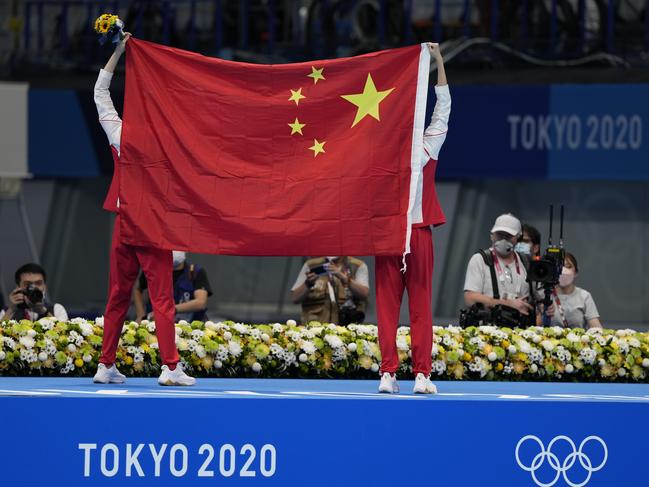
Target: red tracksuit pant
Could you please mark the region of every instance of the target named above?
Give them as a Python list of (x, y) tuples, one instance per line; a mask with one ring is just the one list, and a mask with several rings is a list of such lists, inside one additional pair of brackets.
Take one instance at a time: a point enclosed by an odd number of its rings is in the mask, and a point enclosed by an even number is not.
[(375, 257), (376, 277), (376, 295), (379, 343), (382, 357), (381, 372), (395, 373), (399, 367), (399, 361), (396, 344), (396, 338), (401, 304), (404, 288), (408, 291), (413, 374), (422, 373), (426, 376), (430, 375), (432, 364), (431, 354), (433, 334), (432, 327), (432, 279), (434, 260), (432, 233), (430, 227), (412, 227), (411, 253), (406, 256), (407, 268), (405, 274), (401, 272), (402, 260), (401, 256)]
[(118, 213), (114, 228), (110, 255), (109, 292), (107, 306), (104, 315), (104, 333), (101, 356), (99, 362), (109, 365), (115, 362), (116, 353), (125, 318), (130, 305), (133, 288), (140, 267), (142, 268), (147, 280), (149, 294), (154, 312), (160, 356), (163, 364), (172, 366), (178, 362), (179, 358), (175, 342), (175, 306), (173, 296), (172, 274), (173, 270), (171, 251), (123, 244), (120, 237), (120, 217)]

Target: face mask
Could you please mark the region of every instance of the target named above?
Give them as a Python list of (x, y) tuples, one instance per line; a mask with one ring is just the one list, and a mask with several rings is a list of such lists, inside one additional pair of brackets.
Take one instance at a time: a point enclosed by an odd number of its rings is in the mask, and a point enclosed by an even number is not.
[(521, 254), (530, 255), (531, 255), (531, 244), (526, 242), (518, 242), (514, 248), (515, 251)]
[(559, 277), (559, 286), (562, 287), (566, 287), (570, 286), (573, 282), (575, 278), (575, 275), (573, 270), (569, 270), (564, 267), (560, 276)]
[(172, 252), (173, 258), (173, 267), (177, 267), (185, 262), (186, 257), (186, 253), (182, 251), (174, 251)]
[(339, 258), (337, 257), (339, 256), (331, 256), (327, 257), (328, 260), (333, 262), (334, 261)]
[(510, 254), (515, 244), (507, 240), (503, 239), (494, 242), (494, 248), (499, 255), (504, 257)]

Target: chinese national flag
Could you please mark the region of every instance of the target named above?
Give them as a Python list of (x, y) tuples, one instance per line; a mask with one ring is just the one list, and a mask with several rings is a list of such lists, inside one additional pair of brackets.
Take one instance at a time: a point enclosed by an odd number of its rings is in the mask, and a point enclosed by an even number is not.
[(124, 119), (121, 144), (119, 193), (123, 241), (128, 244), (228, 255), (400, 255), (409, 249), (410, 219), (417, 180), (421, 175), (422, 143), (430, 56), (425, 44), (348, 58), (282, 65), (256, 65), (222, 60), (134, 39), (127, 44), (127, 67)]

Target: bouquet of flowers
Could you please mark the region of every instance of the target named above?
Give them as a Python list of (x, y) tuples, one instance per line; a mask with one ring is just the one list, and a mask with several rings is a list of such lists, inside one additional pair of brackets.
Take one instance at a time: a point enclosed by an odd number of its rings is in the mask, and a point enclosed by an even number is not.
[[(435, 326), (432, 348), (432, 375), (434, 380), (576, 381), (649, 383), (649, 334), (632, 330), (568, 329), (558, 327), (504, 328), (485, 326), (465, 328)], [(291, 319), (285, 323), (259, 324), (254, 325), (231, 322), (189, 322), (180, 320), (175, 327), (175, 339), (184, 368), (198, 377), (243, 377), (376, 379), (381, 358), (376, 325), (352, 324), (345, 327), (327, 323), (312, 322), (301, 326)], [(57, 376), (64, 375), (91, 376), (95, 373), (101, 350), (103, 318), (92, 321), (76, 318), (64, 323), (50, 317), (35, 321), (0, 321), (0, 376)], [(143, 320), (140, 324), (128, 321), (124, 324), (116, 360), (118, 368), (128, 376), (157, 376), (160, 365), (155, 322)], [(396, 344), (400, 361), (400, 373), (411, 375), (411, 339), (408, 326), (398, 329)]]
[(116, 15), (106, 13), (102, 15), (95, 20), (94, 31), (100, 35), (99, 42), (102, 46), (109, 40), (113, 43), (119, 43), (124, 37), (124, 22)]

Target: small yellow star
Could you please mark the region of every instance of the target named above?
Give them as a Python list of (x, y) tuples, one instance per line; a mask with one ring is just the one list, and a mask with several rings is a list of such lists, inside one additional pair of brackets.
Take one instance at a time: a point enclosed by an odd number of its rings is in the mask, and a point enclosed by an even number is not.
[(298, 133), (303, 136), (302, 129), (302, 128), (306, 126), (306, 124), (302, 123), (301, 124), (296, 116), (294, 123), (289, 123), (288, 126), (292, 128), (291, 135)]
[(320, 153), (325, 153), (324, 146), (326, 143), (326, 141), (320, 142), (317, 141), (317, 139), (314, 139), (314, 145), (308, 149), (314, 151), (314, 158)]
[(379, 109), (379, 105), (395, 88), (391, 88), (383, 91), (377, 91), (370, 73), (368, 74), (364, 88), (362, 93), (345, 95), (340, 96), (357, 107), (357, 112), (352, 127), (361, 121), (364, 117), (368, 115), (380, 121)]
[(306, 76), (313, 78), (314, 82), (314, 84), (317, 84), (318, 80), (322, 79), (323, 80), (327, 79), (322, 74), (324, 68), (317, 69), (313, 66), (310, 68), (312, 69), (312, 73)]
[(301, 93), (302, 89), (303, 88), (299, 88), (297, 91), (291, 90), (291, 97), (287, 100), (290, 101), (295, 101), (296, 105), (299, 105), (300, 98), (301, 99), (307, 98)]

